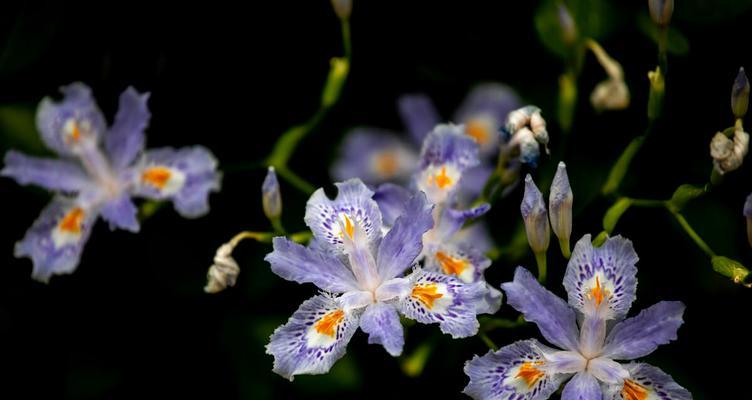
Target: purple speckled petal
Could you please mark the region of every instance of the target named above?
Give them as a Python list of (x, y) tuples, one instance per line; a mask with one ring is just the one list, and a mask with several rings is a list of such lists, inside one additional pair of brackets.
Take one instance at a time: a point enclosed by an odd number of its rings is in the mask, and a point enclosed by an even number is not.
[(402, 352), (404, 344), (404, 337), (403, 328), (400, 322), (398, 312), (394, 305), (383, 303), (376, 303), (367, 307), (360, 320), (360, 328), (369, 335), (368, 343), (373, 344), (381, 344), (391, 356), (399, 356)]
[(82, 83), (74, 83), (60, 88), (64, 96), (62, 101), (56, 102), (49, 98), (43, 99), (38, 108), (36, 118), (36, 124), (42, 139), (49, 148), (62, 155), (73, 156), (78, 152), (79, 146), (97, 144), (100, 136), (106, 132), (106, 122), (91, 93), (91, 89)]
[(683, 303), (675, 301), (662, 301), (640, 312), (637, 316), (626, 319), (614, 326), (607, 338), (603, 354), (607, 357), (620, 360), (629, 360), (643, 357), (653, 352), (657, 347), (677, 339), (677, 331), (683, 322), (682, 318), (685, 307)]
[(484, 282), (466, 284), (453, 277), (447, 275), (417, 270), (407, 277), (413, 284), (410, 294), (399, 302), (399, 311), (408, 318), (427, 324), (438, 323), (442, 332), (449, 334), (454, 338), (468, 337), (476, 334), (479, 326), (476, 316), (476, 304), (484, 295)]
[(599, 383), (592, 375), (587, 372), (578, 372), (566, 385), (562, 393), (561, 400), (597, 400), (602, 399), (602, 391)]
[(74, 193), (78, 192), (92, 184), (88, 176), (79, 164), (71, 161), (54, 159), (48, 159), (29, 156), (12, 150), (6, 153), (4, 161), (5, 165), (0, 174), (13, 179), (23, 185), (36, 185), (52, 191), (60, 191)]
[(422, 143), (425, 137), (435, 126), (441, 122), (439, 114), (430, 98), (423, 94), (402, 95), (398, 100), (398, 110), (403, 122), (411, 136), (416, 143)]
[(526, 320), (537, 324), (543, 336), (551, 343), (561, 348), (574, 351), (578, 351), (578, 331), (574, 312), (566, 302), (543, 287), (532, 275), (529, 271), (522, 267), (517, 267), (513, 281), (501, 285), (507, 297), (507, 303), (523, 314)]
[(22, 240), (16, 243), (14, 254), (16, 258), (29, 257), (33, 263), (32, 278), (47, 283), (53, 274), (67, 274), (73, 272), (77, 267), (85, 244), (88, 239), (97, 217), (96, 210), (85, 209), (77, 205), (71, 198), (57, 197), (44, 209), (28, 231)]
[(368, 184), (377, 184), (389, 181), (407, 181), (417, 167), (417, 151), (407, 143), (400, 139), (392, 132), (375, 128), (362, 127), (354, 129), (347, 134), (339, 151), (339, 155), (331, 170), (331, 174), (337, 182), (353, 178), (359, 178)]
[(390, 183), (385, 183), (378, 186), (375, 190), (373, 198), (377, 203), (381, 212), (384, 226), (391, 227), (399, 216), (403, 214), (406, 205), (412, 194), (410, 190), (398, 185)]
[(585, 235), (576, 243), (564, 277), (563, 284), (568, 294), (569, 304), (585, 314), (594, 315), (601, 307), (602, 303), (608, 307), (604, 316), (608, 319), (620, 319), (627, 314), (635, 298), (637, 281), (636, 277), (638, 257), (630, 241), (620, 236), (609, 238), (600, 248), (593, 248), (590, 235)]
[(104, 138), (104, 144), (113, 168), (116, 170), (120, 170), (133, 163), (144, 148), (145, 140), (144, 131), (148, 125), (151, 115), (148, 109), (147, 102), (149, 98), (149, 93), (140, 94), (132, 87), (128, 87), (120, 96), (119, 107), (110, 131)]
[(357, 329), (359, 312), (347, 312), (343, 310), (337, 300), (323, 295), (317, 295), (303, 303), (286, 324), (276, 329), (270, 338), (270, 342), (266, 347), (266, 352), (274, 357), (274, 372), (292, 381), (295, 375), (304, 374), (322, 374), (328, 372), (332, 365), (345, 354), (347, 344)]
[(633, 392), (638, 391), (646, 395), (642, 398), (649, 399), (672, 400), (692, 400), (692, 394), (678, 384), (667, 374), (658, 368), (644, 363), (631, 363), (624, 366), (630, 375), (630, 378), (619, 384), (609, 385), (605, 388), (604, 399), (609, 400), (623, 400), (622, 392), (626, 389)]
[(357, 283), (351, 271), (337, 258), (330, 254), (302, 246), (283, 237), (274, 237), (273, 243), (274, 250), (266, 256), (265, 260), (271, 264), (271, 270), (282, 278), (300, 283), (312, 283), (324, 290), (339, 293), (357, 289)]
[(401, 274), (413, 264), (423, 248), (423, 234), (433, 227), (432, 205), (427, 202), (425, 194), (418, 192), (410, 198), (406, 204), (404, 213), (395, 221), (394, 225), (384, 237), (378, 249), (377, 260), (377, 266), (380, 277), (384, 280), (390, 279)]
[(313, 235), (323, 245), (327, 245), (332, 249), (340, 252), (344, 251), (343, 234), (342, 227), (348, 218), (352, 224), (357, 225), (364, 231), (369, 244), (376, 246), (380, 240), (382, 235), (381, 229), (382, 225), (381, 213), (377, 203), (371, 198), (374, 194), (360, 179), (352, 179), (336, 184), (339, 192), (333, 201), (328, 197), (322, 188), (318, 189), (309, 199), (306, 206), (305, 222), (312, 231)]
[(122, 194), (122, 195), (104, 204), (101, 209), (101, 218), (108, 222), (111, 230), (118, 228), (134, 232), (139, 232), (140, 226), (137, 217), (138, 210), (127, 194)]
[(173, 201), (175, 208), (182, 216), (191, 218), (201, 216), (209, 212), (209, 194), (220, 190), (221, 174), (217, 170), (217, 160), (209, 150), (201, 146), (193, 146), (176, 149), (172, 148), (159, 148), (146, 151), (143, 158), (133, 170), (134, 194), (148, 198), (163, 200), (168, 199)]
[(534, 340), (523, 340), (504, 347), (495, 352), (489, 351), (485, 356), (476, 356), (465, 364), (464, 371), (470, 378), (469, 383), (462, 392), (475, 399), (504, 399), (527, 400), (544, 400), (553, 394), (570, 374), (549, 373), (544, 367), (546, 358), (538, 342)]

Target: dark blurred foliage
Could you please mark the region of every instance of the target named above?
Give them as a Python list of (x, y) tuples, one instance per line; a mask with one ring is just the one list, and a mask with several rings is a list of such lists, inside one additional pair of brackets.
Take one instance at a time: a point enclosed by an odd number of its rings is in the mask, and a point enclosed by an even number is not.
[[(405, 377), (397, 360), (357, 333), (343, 358), (327, 376), (299, 376), (292, 384), (271, 372), (272, 359), (263, 352), (270, 333), (316, 290), (274, 277), (262, 259), (269, 247), (246, 242), (235, 252), (242, 269), (238, 287), (213, 297), (201, 291), (215, 248), (242, 229), (268, 229), (259, 205), (263, 169), (232, 170), (233, 166), (262, 160), (281, 131), (313, 114), (331, 57), (341, 55), (340, 28), (327, 0), (313, 1), (155, 5), (151, 2), (76, 4), (64, 3), (4, 4), (0, 24), (0, 151), (13, 147), (32, 153), (45, 154), (29, 124), (37, 102), (72, 80), (91, 84), (106, 115), (113, 117), (119, 92), (129, 85), (152, 93), (148, 146), (204, 144), (213, 150), (227, 170), (222, 193), (212, 196), (212, 214), (197, 220), (184, 220), (167, 207), (143, 224), (138, 236), (97, 225), (76, 274), (53, 278), (48, 286), (30, 280), (30, 261), (13, 258), (13, 243), (20, 238), (49, 198), (47, 194), (1, 179), (2, 225), (0, 232), (0, 392), (7, 398), (113, 398), (205, 396), (212, 398), (322, 398), (326, 397), (457, 398), (466, 381), (463, 362), (488, 350), (477, 337), (454, 341), (431, 326), (413, 326), (407, 331), (405, 355), (428, 340), (435, 345), (421, 377)], [(402, 93), (420, 91), (430, 94), (447, 117), (475, 82), (500, 81), (513, 85), (528, 102), (539, 105), (549, 120), (555, 159), (544, 159), (537, 175), (549, 178), (559, 158), (566, 160), (575, 196), (574, 237), (599, 232), (601, 218), (609, 203), (595, 196), (608, 168), (631, 138), (644, 130), (648, 72), (656, 63), (656, 46), (640, 27), (647, 15), (646, 1), (614, 2), (602, 44), (624, 67), (633, 98), (630, 110), (596, 115), (589, 106), (587, 95), (604, 74), (589, 55), (580, 82), (580, 100), (572, 134), (565, 138), (555, 126), (554, 109), (561, 62), (540, 43), (533, 23), (537, 2), (355, 1), (352, 23), (353, 55), (351, 75), (340, 103), (295, 154), (291, 167), (317, 185), (329, 185), (327, 172), (339, 141), (349, 126), (368, 125), (400, 129), (394, 101)], [(640, 256), (638, 297), (632, 313), (660, 300), (683, 300), (688, 306), (678, 340), (647, 357), (700, 398), (719, 398), (741, 392), (748, 377), (750, 292), (713, 272), (705, 255), (693, 245), (664, 210), (636, 209), (627, 212), (615, 231), (632, 239)], [(748, 29), (752, 19), (749, 1), (678, 0), (672, 26), (687, 39), (688, 53), (670, 57), (665, 116), (636, 159), (621, 189), (634, 197), (667, 198), (680, 183), (704, 184), (710, 172), (708, 145), (713, 133), (733, 124), (729, 103), (730, 86), (740, 65), (752, 66)], [(686, 208), (687, 219), (717, 252), (752, 265), (740, 208), (751, 189), (749, 165), (743, 166), (716, 191)], [(487, 218), (499, 243), (504, 245), (519, 223), (519, 190), (502, 201)], [(288, 228), (302, 229), (305, 197), (283, 182), (284, 220)], [(552, 250), (549, 257), (549, 288), (561, 295), (565, 260)], [(533, 326), (493, 332), (490, 337), (500, 345), (538, 334)], [(510, 279), (514, 264), (501, 260), (486, 274), (493, 285)], [(505, 305), (498, 315), (515, 319), (516, 313)], [(533, 267), (531, 255), (518, 262)]]

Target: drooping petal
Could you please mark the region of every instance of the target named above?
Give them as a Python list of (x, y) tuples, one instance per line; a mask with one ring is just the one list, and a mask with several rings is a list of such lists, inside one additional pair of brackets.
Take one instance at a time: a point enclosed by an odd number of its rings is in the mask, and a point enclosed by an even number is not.
[(343, 237), (348, 233), (343, 231), (342, 226), (359, 226), (364, 232), (369, 244), (376, 245), (382, 236), (381, 229), (382, 224), (381, 215), (377, 204), (372, 198), (374, 193), (358, 179), (351, 179), (347, 181), (335, 184), (338, 189), (338, 194), (334, 200), (329, 199), (322, 188), (316, 191), (309, 199), (306, 206), (305, 222), (312, 231), (315, 238), (341, 252), (344, 248)]
[(390, 279), (401, 274), (413, 264), (423, 248), (423, 234), (433, 227), (432, 205), (426, 201), (426, 197), (423, 193), (419, 192), (412, 196), (405, 205), (405, 211), (395, 222), (393, 226), (383, 239), (378, 249), (377, 262), (378, 272), (382, 279)]
[(339, 151), (339, 157), (332, 167), (331, 174), (338, 182), (353, 178), (359, 178), (368, 184), (377, 184), (389, 181), (403, 181), (408, 179), (417, 166), (418, 155), (414, 148), (400, 139), (392, 132), (375, 128), (356, 128), (347, 135)]
[(599, 382), (590, 373), (582, 371), (576, 374), (565, 386), (561, 397), (562, 400), (597, 400), (602, 399), (602, 392)]
[(475, 399), (534, 400), (541, 400), (546, 399), (556, 391), (569, 374), (547, 372), (545, 356), (536, 340), (523, 340), (506, 346), (495, 352), (490, 351), (485, 356), (476, 356), (465, 364), (464, 371), (470, 378), (469, 383), (462, 392)]
[(412, 194), (408, 189), (398, 185), (390, 183), (385, 183), (378, 186), (375, 190), (373, 198), (377, 203), (381, 212), (383, 225), (386, 227), (391, 227), (399, 216), (403, 214), (406, 205)]
[(631, 363), (624, 366), (631, 376), (619, 384), (609, 385), (605, 388), (604, 398), (607, 400), (651, 400), (655, 399), (666, 400), (692, 400), (692, 394), (678, 384), (667, 374), (658, 368), (644, 363)]
[(305, 247), (283, 237), (274, 237), (273, 242), (273, 251), (266, 256), (265, 260), (271, 264), (271, 268), (274, 273), (285, 279), (301, 283), (312, 283), (322, 289), (336, 293), (343, 293), (357, 288), (357, 283), (351, 271), (336, 257), (330, 254)]
[(27, 232), (22, 240), (16, 243), (14, 254), (16, 258), (29, 257), (33, 263), (32, 278), (47, 283), (53, 274), (65, 274), (73, 272), (79, 264), (82, 251), (97, 217), (96, 211), (84, 208), (67, 198), (57, 197), (43, 210), (38, 218)]
[(383, 303), (376, 303), (367, 307), (360, 320), (360, 328), (369, 335), (368, 343), (373, 344), (381, 344), (391, 356), (399, 356), (402, 352), (404, 344), (404, 337), (403, 328), (400, 322), (398, 312), (394, 305)]
[(517, 267), (513, 281), (501, 285), (506, 295), (508, 304), (523, 314), (526, 320), (537, 324), (542, 334), (549, 342), (567, 350), (578, 351), (578, 331), (574, 312), (566, 302), (541, 286), (528, 270), (522, 267)]
[(606, 319), (619, 319), (626, 315), (635, 297), (637, 281), (636, 277), (638, 257), (630, 241), (620, 236), (610, 238), (600, 247), (595, 249), (592, 245), (590, 235), (585, 235), (576, 244), (567, 267), (563, 283), (568, 293), (569, 304), (585, 314), (592, 315), (600, 312)]
[(80, 165), (72, 161), (40, 158), (26, 155), (12, 150), (6, 153), (4, 160), (5, 166), (0, 172), (1, 176), (12, 178), (22, 185), (36, 185), (52, 191), (60, 191), (73, 193), (78, 192), (91, 184), (90, 179)]
[(346, 350), (346, 346), (357, 329), (359, 316), (358, 312), (347, 312), (343, 310), (337, 300), (323, 295), (317, 295), (303, 303), (286, 324), (276, 329), (270, 338), (270, 342), (266, 347), (266, 352), (274, 357), (274, 372), (293, 381), (294, 375), (305, 374), (322, 374), (327, 372), (337, 360), (343, 356)]
[(425, 137), (435, 126), (441, 122), (439, 114), (430, 98), (423, 94), (402, 95), (398, 100), (398, 110), (403, 123), (416, 143), (422, 143)]
[(488, 156), (498, 152), (499, 131), (508, 113), (521, 106), (520, 100), (516, 93), (508, 86), (497, 83), (486, 83), (475, 87), (467, 96), (454, 115), (454, 120), (465, 125), (467, 134), (475, 138), (479, 144), (482, 155)]
[(399, 302), (399, 311), (407, 317), (422, 323), (438, 323), (442, 332), (449, 334), (454, 338), (468, 337), (477, 333), (479, 326), (476, 316), (476, 304), (484, 294), (483, 287), (484, 283), (465, 284), (457, 279), (446, 275), (417, 270), (407, 277), (413, 283), (410, 293)]
[(683, 303), (675, 301), (662, 301), (644, 310), (634, 317), (628, 318), (615, 325), (607, 337), (603, 356), (620, 360), (629, 360), (643, 357), (653, 352), (657, 347), (677, 338), (677, 331), (683, 322), (682, 318), (685, 307)]
[(173, 201), (175, 208), (182, 216), (191, 218), (201, 216), (209, 212), (209, 194), (220, 190), (221, 175), (217, 170), (218, 161), (209, 150), (201, 146), (194, 146), (176, 149), (172, 148), (160, 148), (146, 151), (142, 160), (134, 170), (133, 182), (135, 195), (161, 200), (168, 199)]
[(109, 132), (104, 138), (104, 144), (113, 168), (116, 170), (120, 170), (133, 163), (144, 148), (145, 140), (144, 131), (148, 125), (151, 116), (147, 104), (150, 93), (139, 93), (132, 87), (128, 87), (119, 97), (119, 107), (112, 126)]
[(140, 226), (137, 217), (138, 210), (127, 193), (122, 195), (103, 204), (100, 212), (103, 219), (109, 223), (111, 231), (118, 228), (134, 232), (139, 232)]
[(50, 149), (62, 155), (71, 156), (77, 154), (81, 147), (95, 145), (106, 130), (106, 122), (91, 93), (91, 89), (82, 83), (78, 82), (59, 88), (64, 96), (62, 101), (56, 102), (49, 98), (43, 99), (38, 108), (36, 118), (36, 124), (42, 139)]

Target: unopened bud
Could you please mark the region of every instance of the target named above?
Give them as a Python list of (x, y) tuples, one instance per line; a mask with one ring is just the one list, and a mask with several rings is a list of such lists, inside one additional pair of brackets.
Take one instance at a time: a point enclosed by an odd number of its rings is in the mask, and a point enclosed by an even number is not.
[(749, 99), (750, 85), (743, 67), (739, 71), (732, 87), (731, 104), (732, 112), (737, 119), (743, 118), (747, 112)]
[(560, 162), (551, 187), (549, 199), (549, 211), (551, 227), (554, 234), (558, 237), (563, 255), (568, 258), (569, 256), (569, 242), (572, 230), (572, 214), (573, 196), (564, 162)]
[(661, 26), (665, 26), (669, 24), (671, 20), (674, 9), (674, 0), (648, 0), (649, 9), (651, 17), (655, 23)]
[(336, 14), (340, 19), (345, 20), (349, 19), (352, 9), (352, 0), (331, 0), (331, 3)]
[(665, 94), (665, 80), (660, 68), (661, 67), (656, 67), (656, 71), (648, 71), (648, 78), (650, 82), (650, 89), (648, 103), (648, 110), (647, 110), (649, 119), (654, 120), (659, 116), (662, 110), (664, 94)]
[(349, 72), (349, 61), (345, 58), (335, 57), (330, 60), (330, 68), (326, 84), (323, 90), (321, 102), (323, 107), (329, 107), (336, 103), (340, 95)]
[(528, 174), (525, 179), (525, 188), (522, 202), (520, 208), (524, 223), (529, 244), (534, 253), (539, 254), (545, 253), (549, 245), (550, 237), (550, 230), (548, 214), (542, 194), (533, 181), (532, 177)]
[(280, 189), (274, 167), (270, 166), (262, 185), (262, 205), (264, 213), (268, 219), (273, 220), (278, 219), (281, 215), (282, 209), (282, 205)]
[(569, 46), (573, 45), (577, 39), (577, 31), (575, 23), (573, 18), (571, 14), (567, 8), (562, 2), (558, 6), (558, 16), (559, 22), (562, 32), (562, 39), (565, 44)]
[(212, 294), (217, 293), (235, 285), (240, 269), (237, 263), (232, 257), (232, 253), (234, 246), (230, 243), (226, 243), (219, 247), (215, 255), (213, 264), (209, 269), (207, 273), (207, 283), (203, 291)]

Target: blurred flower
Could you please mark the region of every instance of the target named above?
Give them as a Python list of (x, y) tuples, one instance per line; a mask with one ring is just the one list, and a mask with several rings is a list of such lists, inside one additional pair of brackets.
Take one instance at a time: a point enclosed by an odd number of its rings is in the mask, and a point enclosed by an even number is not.
[(214, 261), (207, 273), (207, 283), (203, 290), (207, 293), (214, 294), (222, 291), (228, 287), (234, 286), (237, 280), (240, 270), (239, 266), (232, 256), (232, 252), (234, 248), (233, 243), (226, 243), (219, 247), (215, 254)]
[(734, 116), (738, 119), (743, 118), (746, 114), (748, 108), (750, 88), (750, 85), (743, 67), (741, 67), (732, 87), (731, 106)]
[(623, 70), (620, 64), (608, 55), (602, 47), (596, 42), (588, 39), (587, 44), (607, 74), (608, 78), (597, 85), (591, 94), (590, 100), (593, 107), (596, 111), (613, 110), (619, 110), (627, 108), (630, 102), (630, 92), (624, 80)]
[(752, 193), (746, 199), (744, 206), (743, 213), (746, 219), (748, 242), (752, 248)]
[(332, 5), (334, 10), (338, 17), (343, 20), (349, 19), (352, 11), (352, 0), (331, 0)]
[(558, 7), (558, 14), (559, 24), (561, 28), (562, 32), (562, 37), (563, 41), (566, 45), (571, 46), (576, 43), (577, 37), (577, 30), (575, 22), (571, 14), (564, 3), (559, 3), (557, 7)]
[(572, 217), (573, 195), (564, 162), (560, 162), (559, 164), (551, 186), (549, 198), (549, 211), (551, 226), (554, 233), (558, 238), (560, 242), (562, 250), (568, 257), (569, 247), (569, 242), (572, 230)]
[(723, 133), (719, 132), (715, 134), (710, 144), (710, 154), (713, 159), (715, 168), (721, 175), (737, 169), (741, 166), (744, 158), (748, 152), (749, 144), (749, 134), (744, 131), (738, 123), (733, 132), (733, 140), (728, 137)]
[(65, 98), (59, 103), (47, 98), (42, 101), (37, 111), (37, 125), (42, 139), (49, 148), (60, 155), (60, 159), (46, 159), (29, 156), (10, 150), (5, 157), (5, 166), (0, 174), (14, 179), (21, 184), (32, 184), (54, 191), (56, 195), (15, 248), (15, 257), (30, 257), (33, 262), (32, 278), (46, 282), (54, 274), (70, 273), (77, 267), (84, 246), (96, 221), (100, 216), (109, 223), (111, 229), (119, 228), (135, 232), (139, 231), (139, 223), (136, 217), (137, 209), (131, 197), (143, 197), (156, 200), (171, 200), (179, 213), (186, 217), (197, 217), (209, 212), (208, 193), (219, 190), (220, 178), (215, 157), (206, 149), (199, 146), (181, 149), (163, 148), (144, 151), (145, 132), (150, 116), (147, 106), (148, 94), (140, 94), (130, 87), (121, 94), (119, 108), (112, 125), (108, 130), (105, 119), (94, 101), (89, 88), (80, 82), (61, 88)]
[(592, 248), (590, 235), (585, 235), (576, 245), (563, 281), (568, 294), (568, 304), (540, 285), (527, 269), (518, 266), (513, 281), (502, 285), (510, 305), (522, 313), (525, 319), (537, 324), (544, 338), (557, 348), (550, 347), (532, 339), (517, 342), (480, 357), (476, 356), (465, 365), (465, 372), (471, 379), (464, 392), (476, 399), (505, 398), (547, 399), (572, 375), (562, 392), (562, 399), (620, 399), (639, 400), (658, 398), (677, 400), (690, 400), (691, 394), (660, 369), (644, 363), (621, 364), (613, 360), (631, 360), (651, 354), (658, 346), (676, 339), (685, 307), (681, 302), (662, 301), (644, 310), (635, 317), (625, 318), (636, 295), (636, 263), (638, 259), (630, 241), (618, 236), (607, 240), (600, 248)]
[(267, 174), (262, 184), (262, 205), (264, 213), (269, 220), (274, 220), (280, 218), (282, 210), (282, 203), (279, 183), (273, 166), (268, 168)]
[(649, 9), (651, 17), (656, 24), (659, 25), (664, 26), (669, 24), (671, 20), (674, 8), (674, 0), (648, 0)]
[(545, 253), (548, 248), (550, 240), (550, 230), (548, 214), (542, 194), (533, 181), (532, 177), (528, 174), (525, 179), (525, 189), (523, 198), (520, 208), (524, 223), (528, 241), (529, 244), (534, 253), (539, 254)]
[(338, 183), (338, 196), (331, 201), (321, 188), (313, 194), (307, 203), (305, 220), (315, 238), (307, 248), (282, 237), (273, 238), (274, 251), (265, 257), (274, 272), (283, 278), (301, 283), (312, 283), (331, 294), (317, 295), (303, 303), (286, 324), (274, 330), (266, 351), (275, 357), (273, 371), (291, 380), (297, 374), (325, 374), (337, 360), (344, 355), (346, 345), (359, 326), (369, 335), (369, 343), (381, 344), (393, 357), (402, 353), (404, 337), (398, 314), (423, 323), (438, 323), (442, 331), (456, 337), (466, 337), (476, 334), (478, 326), (475, 303), (481, 299), (483, 284), (465, 284), (457, 278), (416, 269), (405, 277), (405, 272), (412, 267), (422, 249), (422, 237), (433, 225), (432, 206), (421, 192), (411, 197), (404, 206), (404, 213), (396, 219), (386, 235), (382, 229), (382, 215), (371, 191), (358, 179)]

